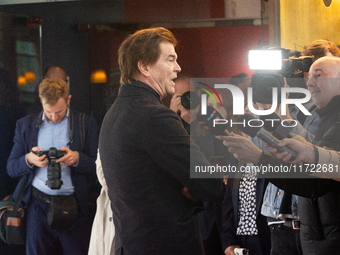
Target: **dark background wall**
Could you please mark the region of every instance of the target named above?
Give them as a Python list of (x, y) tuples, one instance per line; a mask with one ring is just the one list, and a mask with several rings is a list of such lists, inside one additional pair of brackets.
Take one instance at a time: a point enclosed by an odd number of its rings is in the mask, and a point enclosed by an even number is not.
[[(53, 2), (49, 3), (27, 4), (5, 5), (0, 6), (0, 11), (8, 13), (42, 17), (42, 69), (48, 66), (56, 63), (63, 66), (70, 77), (70, 91), (72, 95), (71, 106), (83, 112), (90, 113), (90, 107), (89, 101), (90, 95), (90, 56), (89, 33), (78, 32), (78, 23), (91, 23), (102, 24), (120, 22), (123, 20), (123, 1), (98, 1)], [(103, 40), (99, 37), (98, 40)]]
[[(89, 0), (85, 1), (53, 2), (48, 3), (5, 5), (0, 6), (1, 12), (42, 17), (42, 68), (57, 63), (65, 68), (70, 77), (70, 89), (72, 96), (71, 106), (87, 113), (96, 112), (93, 106), (99, 107), (98, 102), (101, 93), (95, 93), (97, 89), (103, 90), (103, 85), (94, 86), (90, 84), (90, 73), (97, 69), (103, 69), (111, 75), (118, 70), (117, 53), (119, 45), (126, 35), (140, 28), (163, 25), (171, 30), (175, 35), (179, 42), (177, 49), (182, 70), (197, 77), (230, 77), (241, 72), (252, 73), (247, 67), (246, 52), (257, 47), (261, 42), (261, 26), (253, 24), (253, 20), (220, 23), (224, 16), (224, 0), (212, 0), (208, 1), (192, 0), (185, 1), (177, 0), (169, 1), (147, 0), (142, 1), (130, 0)], [(205, 22), (201, 25), (198, 21), (213, 21), (217, 24), (207, 28)], [(268, 25), (264, 25), (264, 40), (268, 42)], [(186, 28), (188, 21), (196, 23), (196, 28)], [(113, 82), (109, 80), (107, 86), (112, 86)], [(108, 106), (104, 106), (100, 111), (105, 111)], [(97, 120), (100, 122), (104, 112)]]

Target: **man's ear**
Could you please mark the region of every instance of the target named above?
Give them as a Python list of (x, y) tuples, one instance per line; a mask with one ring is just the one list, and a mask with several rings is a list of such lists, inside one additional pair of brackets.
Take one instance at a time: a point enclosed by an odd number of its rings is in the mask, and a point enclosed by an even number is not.
[(149, 76), (149, 71), (148, 64), (145, 63), (140, 60), (138, 62), (138, 68), (141, 74), (145, 76)]
[(67, 105), (69, 106), (71, 98), (71, 95), (69, 95), (67, 101)]

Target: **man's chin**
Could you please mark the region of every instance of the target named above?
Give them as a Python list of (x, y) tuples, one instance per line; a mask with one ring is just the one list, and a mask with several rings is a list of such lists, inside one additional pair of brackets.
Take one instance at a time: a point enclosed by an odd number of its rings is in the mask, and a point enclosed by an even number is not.
[(45, 119), (49, 122), (54, 124), (58, 124), (62, 121), (59, 120), (55, 121), (49, 119)]
[(166, 95), (164, 96), (171, 96), (172, 97), (173, 96), (175, 92), (174, 88), (171, 90), (166, 90)]
[(174, 92), (171, 92), (167, 94), (167, 95), (172, 97), (174, 94)]

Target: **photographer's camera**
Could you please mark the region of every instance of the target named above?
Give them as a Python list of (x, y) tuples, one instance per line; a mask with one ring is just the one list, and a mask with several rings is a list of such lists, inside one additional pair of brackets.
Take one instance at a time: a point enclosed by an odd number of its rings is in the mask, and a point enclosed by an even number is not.
[(34, 152), (35, 154), (39, 156), (46, 155), (46, 156), (48, 160), (47, 175), (47, 180), (45, 184), (50, 188), (53, 189), (60, 189), (60, 188), (63, 183), (61, 180), (61, 166), (59, 162), (55, 162), (60, 158), (67, 154), (66, 153), (62, 151), (58, 150), (54, 147), (51, 147), (49, 150), (45, 151)]
[(194, 109), (199, 105), (200, 101), (199, 97), (198, 96), (195, 92), (191, 91), (186, 91), (181, 97), (181, 103), (184, 108), (188, 110), (190, 110)]

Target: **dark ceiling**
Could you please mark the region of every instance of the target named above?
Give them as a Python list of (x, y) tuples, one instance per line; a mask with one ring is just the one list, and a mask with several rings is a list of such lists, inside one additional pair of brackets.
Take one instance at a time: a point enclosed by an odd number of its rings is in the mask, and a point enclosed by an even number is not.
[(36, 16), (43, 18), (43, 20), (50, 22), (67, 23), (71, 24), (82, 23), (110, 24), (123, 22), (124, 16), (124, 0), (88, 0), (84, 1), (78, 1), (56, 2), (45, 3), (25, 4), (4, 5), (0, 5), (0, 12), (6, 12), (4, 13), (14, 14)]

